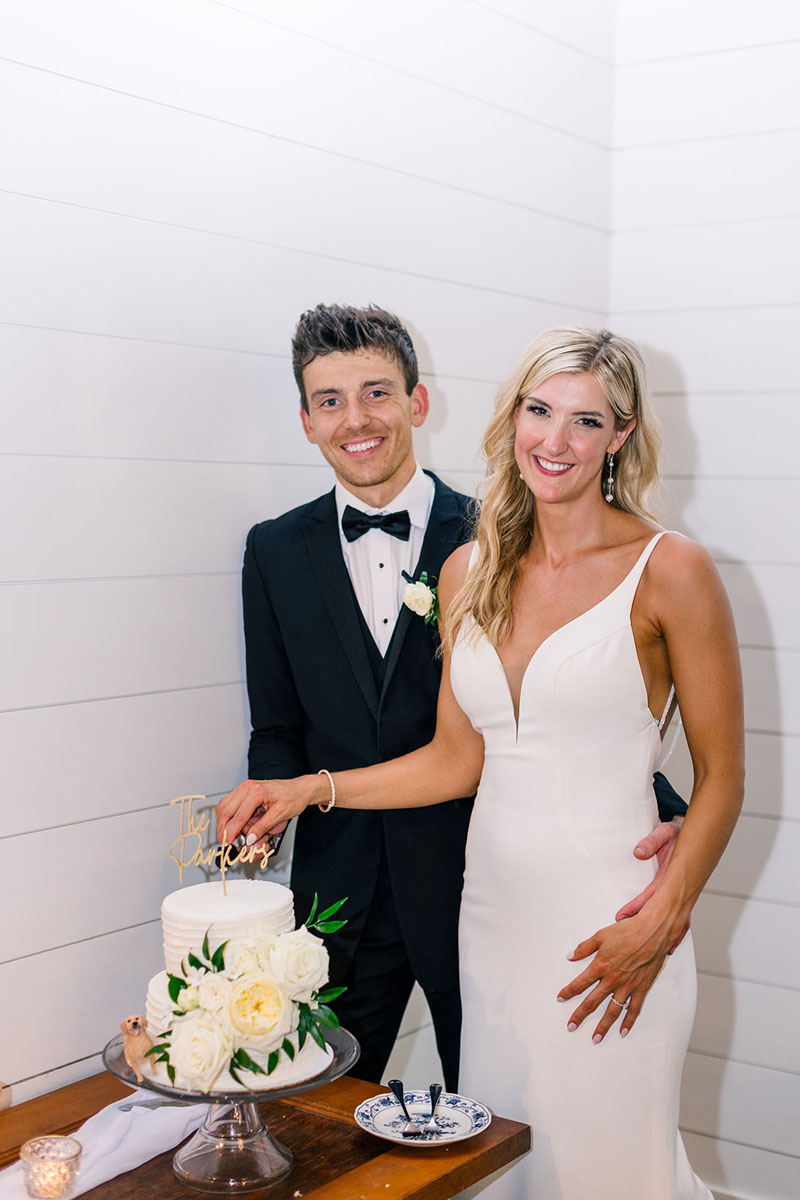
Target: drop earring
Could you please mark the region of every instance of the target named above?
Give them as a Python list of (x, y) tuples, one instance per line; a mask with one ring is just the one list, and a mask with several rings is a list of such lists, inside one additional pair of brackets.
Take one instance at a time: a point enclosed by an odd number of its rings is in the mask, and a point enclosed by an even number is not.
[(607, 476), (605, 494), (605, 499), (607, 503), (612, 503), (614, 499), (614, 492), (613, 488), (614, 480), (614, 470), (615, 454), (611, 453), (607, 455)]

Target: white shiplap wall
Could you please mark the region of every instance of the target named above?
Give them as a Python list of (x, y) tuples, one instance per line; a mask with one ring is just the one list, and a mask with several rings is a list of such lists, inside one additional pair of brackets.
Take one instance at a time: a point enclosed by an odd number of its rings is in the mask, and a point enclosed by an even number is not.
[[(409, 1), (399, 9), (368, 3), (184, 0), (11, 0), (3, 9), (0, 106), (14, 118), (0, 123), (0, 221), (5, 243), (0, 309), (2, 511), (0, 733), (3, 784), (0, 873), (4, 911), (0, 993), (0, 1072), (17, 1102), (98, 1069), (98, 1052), (125, 1013), (142, 1008), (144, 983), (160, 962), (160, 898), (178, 882), (167, 852), (176, 825), (169, 798), (192, 790), (215, 798), (242, 778), (247, 735), (238, 592), (242, 543), (248, 526), (325, 490), (329, 472), (301, 435), (288, 353), (296, 316), (319, 301), (378, 302), (401, 313), (415, 336), (434, 407), (417, 443), (421, 459), (467, 490), (476, 480), (476, 450), (497, 382), (535, 331), (564, 319), (602, 320), (607, 301), (612, 99), (612, 3)], [(427, 1081), (429, 1041), (409, 1032), (400, 1056), (414, 1055)], [(426, 1023), (415, 1007), (406, 1029)]]
[[(800, 391), (796, 352), (800, 269), (800, 9), (788, 0), (724, 3), (720, 0), (622, 0), (618, 3), (613, 222), (609, 310), (611, 323), (645, 344), (664, 426), (668, 521), (711, 549), (733, 601), (745, 672), (748, 776), (744, 813), (728, 851), (697, 908), (694, 924), (699, 973), (698, 1013), (684, 1079), (682, 1121), (691, 1158), (718, 1196), (782, 1200), (800, 1195), (800, 1058), (797, 1039), (800, 993), (798, 857), (800, 853), (800, 642), (796, 622), (800, 553), (796, 524), (800, 487), (796, 453)], [(690, 776), (684, 760), (673, 772), (686, 787)]]
[[(4, 782), (0, 857), (4, 914), (0, 1006), (4, 1029), (0, 1073), (19, 1101), (98, 1068), (97, 1052), (123, 1013), (141, 1006), (142, 983), (159, 963), (158, 903), (176, 881), (165, 849), (174, 832), (168, 798), (191, 789), (216, 797), (241, 777), (247, 728), (239, 634), (238, 567), (246, 528), (328, 487), (327, 471), (300, 435), (287, 349), (298, 312), (320, 300), (376, 301), (398, 310), (412, 328), (435, 404), (418, 443), (420, 458), (466, 489), (476, 480), (476, 449), (495, 385), (530, 334), (563, 319), (604, 320), (645, 343), (664, 420), (671, 521), (712, 547), (735, 603), (748, 680), (749, 780), (745, 819), (696, 916), (701, 1002), (684, 1092), (688, 1147), (705, 1176), (731, 1195), (776, 1200), (800, 1193), (794, 1114), (798, 1111), (796, 883), (800, 712), (796, 664), (796, 377), (797, 13), (793, 3), (620, 2), (615, 9), (609, 1), (411, 0), (399, 11), (368, 3), (73, 1), (15, 0), (4, 8), (0, 98), (15, 120), (0, 123), (4, 265), (0, 325), (5, 400), (0, 411), (3, 659), (0, 729)], [(414, 1005), (396, 1062), (427, 1080), (431, 1048), (423, 1010)], [(52, 1021), (52, 980), (70, 1021)]]

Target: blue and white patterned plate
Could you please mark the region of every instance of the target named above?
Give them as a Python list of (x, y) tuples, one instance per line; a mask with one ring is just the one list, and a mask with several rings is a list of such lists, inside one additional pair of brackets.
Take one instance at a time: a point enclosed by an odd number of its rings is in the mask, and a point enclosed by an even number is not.
[[(362, 1129), (379, 1137), (408, 1146), (429, 1146), (465, 1140), (485, 1130), (491, 1122), (491, 1114), (485, 1106), (460, 1094), (442, 1093), (436, 1111), (437, 1132), (411, 1138), (404, 1138), (401, 1132), (407, 1122), (394, 1095), (386, 1093), (367, 1099), (357, 1107), (354, 1114), (356, 1121)], [(412, 1119), (422, 1124), (428, 1120), (430, 1113), (430, 1094), (426, 1091), (405, 1091), (404, 1098)]]

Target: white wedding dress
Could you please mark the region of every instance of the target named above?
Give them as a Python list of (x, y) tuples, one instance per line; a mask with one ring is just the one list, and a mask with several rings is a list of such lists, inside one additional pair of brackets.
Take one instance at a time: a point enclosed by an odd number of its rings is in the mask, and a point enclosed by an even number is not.
[(460, 934), (463, 1021), (460, 1091), (484, 1102), (498, 1114), (527, 1122), (532, 1126), (533, 1148), (524, 1158), (469, 1194), (488, 1200), (712, 1200), (711, 1194), (690, 1168), (677, 1127), (681, 1074), (694, 1014), (697, 981), (690, 935), (666, 962), (632, 1031), (623, 1040), (617, 1023), (598, 1046), (591, 1037), (606, 1003), (574, 1033), (567, 1032), (568, 1017), (581, 1000), (558, 1004), (556, 994), (589, 963), (566, 960), (578, 943), (613, 922), (616, 911), (650, 882), (655, 867), (632, 857), (633, 846), (658, 823), (652, 777), (661, 753), (659, 724), (650, 713), (630, 621), (631, 604), (648, 559), (661, 535), (655, 535), (623, 582), (605, 599), (549, 636), (535, 653), (522, 678), (518, 726), (504, 669), (490, 641), (465, 626), (458, 636), (452, 658), (452, 681), (457, 700), (485, 741), (485, 763), (469, 831)]

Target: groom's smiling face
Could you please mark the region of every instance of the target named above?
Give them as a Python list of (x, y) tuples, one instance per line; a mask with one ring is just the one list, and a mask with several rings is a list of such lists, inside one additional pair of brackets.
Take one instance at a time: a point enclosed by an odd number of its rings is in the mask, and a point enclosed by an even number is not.
[(314, 359), (303, 371), (304, 390), (308, 400), (308, 412), (301, 408), (303, 428), (309, 441), (317, 445), (342, 484), (369, 505), (378, 508), (388, 505), (410, 480), (416, 468), (413, 451), (412, 428), (421, 426), (428, 413), (428, 394), (424, 385), (418, 384), (408, 393), (401, 368), (394, 359), (381, 353), (364, 351), (355, 353), (336, 352)]

